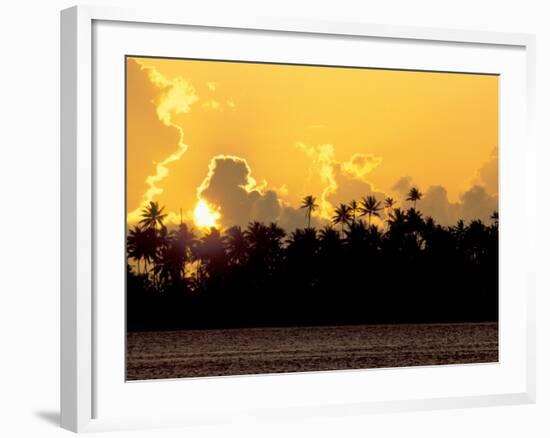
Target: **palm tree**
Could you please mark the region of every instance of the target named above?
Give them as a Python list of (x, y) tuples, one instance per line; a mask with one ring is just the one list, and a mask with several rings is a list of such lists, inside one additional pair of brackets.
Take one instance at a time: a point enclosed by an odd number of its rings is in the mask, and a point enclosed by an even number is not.
[[(148, 236), (149, 250), (149, 257), (146, 258), (146, 270), (147, 268), (147, 259), (156, 262), (159, 246), (164, 246), (161, 244), (167, 240), (165, 238), (167, 234), (163, 222), (167, 215), (163, 213), (164, 207), (159, 208), (158, 202), (150, 201), (149, 205), (148, 205), (142, 209), (142, 218), (140, 222), (146, 230), (151, 231), (153, 234)], [(157, 236), (157, 226), (160, 226), (161, 230), (164, 235), (160, 242)], [(153, 282), (156, 283), (156, 273), (153, 268)]]
[(157, 255), (158, 241), (155, 229), (148, 228), (142, 229), (143, 237), (143, 249), (144, 269), (146, 275), (148, 276), (149, 272), (149, 263), (154, 262)]
[(355, 224), (356, 216), (357, 211), (359, 210), (359, 206), (357, 202), (354, 200), (352, 200), (349, 204), (350, 210), (351, 208), (352, 218), (352, 223)]
[(321, 229), (319, 233), (320, 241), (323, 243), (329, 242), (333, 243), (337, 242), (338, 243), (340, 242), (340, 238), (337, 230), (336, 230), (330, 225), (326, 225)]
[(240, 226), (233, 226), (226, 231), (226, 242), (227, 252), (230, 262), (236, 265), (241, 265), (245, 262), (247, 254), (248, 249), (248, 245), (246, 237)]
[(416, 202), (420, 200), (422, 198), (423, 194), (415, 187), (411, 187), (411, 188), (408, 193), (406, 200), (409, 201), (413, 202), (413, 208), (416, 209)]
[(167, 291), (170, 287), (181, 283), (184, 278), (184, 269), (182, 269), (183, 262), (181, 253), (175, 242), (169, 242), (172, 243), (168, 246), (163, 247), (159, 250), (153, 271), (156, 285), (159, 291)]
[(381, 217), (379, 212), (381, 209), (380, 201), (377, 201), (375, 197), (371, 195), (361, 198), (361, 205), (359, 209), (361, 216), (368, 215), (368, 224), (370, 228), (372, 216)]
[(269, 242), (270, 242), (270, 246), (276, 248), (280, 246), (282, 242), (286, 235), (286, 231), (275, 223), (275, 222), (271, 222), (268, 227), (267, 231)]
[(148, 206), (144, 207), (142, 210), (142, 218), (140, 222), (144, 227), (156, 230), (157, 229), (157, 225), (162, 227), (163, 222), (167, 215), (163, 213), (164, 207), (159, 208), (158, 202), (151, 201)]
[(307, 195), (309, 196), (304, 197), (302, 201), (302, 204), (300, 208), (302, 208), (306, 209), (306, 217), (308, 221), (308, 228), (310, 228), (311, 216), (313, 211), (314, 211), (318, 208), (318, 204), (316, 204), (316, 198), (311, 195)]
[(223, 272), (226, 260), (225, 243), (225, 236), (222, 236), (219, 230), (212, 226), (201, 238), (196, 250), (197, 254), (205, 268), (209, 277), (214, 277)]
[(344, 231), (344, 225), (348, 225), (352, 217), (351, 208), (347, 205), (341, 203), (335, 210), (334, 214), (332, 218), (332, 223), (336, 225), (341, 223), (342, 231), (342, 235)]
[(424, 221), (421, 213), (413, 208), (411, 208), (406, 212), (407, 224), (409, 231), (416, 232), (421, 232), (424, 227)]
[(269, 237), (269, 231), (268, 227), (264, 224), (258, 221), (254, 221), (249, 223), (247, 228), (244, 232), (250, 250), (254, 253), (265, 253), (267, 249)]
[(386, 197), (384, 201), (384, 207), (386, 211), (386, 215), (389, 215), (392, 209), (395, 204), (395, 202), (394, 198), (390, 197)]
[(182, 278), (185, 276), (185, 269), (186, 263), (190, 261), (193, 249), (194, 249), (198, 242), (194, 231), (190, 228), (185, 223), (181, 222), (176, 231), (172, 233), (172, 240), (171, 245), (174, 246), (176, 253), (179, 255)]
[(494, 225), (498, 226), (499, 222), (499, 213), (497, 211), (493, 211), (493, 212), (490, 217), (491, 220), (493, 221)]
[(384, 201), (384, 207), (388, 209), (392, 209), (395, 204), (395, 200), (391, 197), (386, 197)]
[(391, 232), (401, 231), (405, 229), (407, 218), (406, 213), (402, 209), (398, 207), (393, 210), (389, 215), (387, 220), (390, 231)]
[(143, 230), (139, 226), (135, 226), (130, 231), (127, 237), (127, 248), (128, 256), (136, 261), (138, 274), (139, 275), (141, 274), (140, 263), (141, 259), (145, 257), (146, 249), (146, 236)]

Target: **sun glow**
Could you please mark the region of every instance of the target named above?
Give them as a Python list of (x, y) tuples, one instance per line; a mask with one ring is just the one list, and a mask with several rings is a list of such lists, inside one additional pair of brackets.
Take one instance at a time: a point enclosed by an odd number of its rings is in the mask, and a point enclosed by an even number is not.
[(194, 221), (197, 226), (201, 228), (219, 228), (218, 220), (219, 220), (221, 216), (219, 212), (212, 209), (205, 201), (201, 199), (197, 204), (194, 211)]

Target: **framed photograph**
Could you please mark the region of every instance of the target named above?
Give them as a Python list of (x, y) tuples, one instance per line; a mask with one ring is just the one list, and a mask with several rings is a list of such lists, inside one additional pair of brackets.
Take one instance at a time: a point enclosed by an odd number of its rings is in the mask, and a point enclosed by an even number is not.
[(532, 128), (534, 37), (527, 35), (380, 26), (368, 24), (232, 17), (216, 19), (169, 12), (73, 7), (61, 13), (62, 155), (61, 426), (74, 431), (204, 424), (250, 419), (288, 418), (534, 402), (534, 288), (533, 271), (535, 156)]

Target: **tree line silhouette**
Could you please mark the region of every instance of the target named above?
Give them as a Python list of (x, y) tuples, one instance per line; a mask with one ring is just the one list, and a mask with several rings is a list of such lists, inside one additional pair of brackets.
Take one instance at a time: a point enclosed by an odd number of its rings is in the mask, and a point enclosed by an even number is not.
[(479, 321), (498, 321), (498, 212), (493, 212), (490, 226), (477, 219), (467, 224), (460, 219), (454, 226), (442, 226), (429, 217), (424, 217), (416, 207), (423, 194), (414, 186), (406, 198), (412, 205), (407, 209), (396, 207), (394, 199), (388, 197), (382, 203), (372, 196), (336, 206), (331, 224), (318, 229), (311, 227), (312, 215), (319, 207), (312, 195), (304, 197), (301, 207), (305, 212), (305, 226), (288, 233), (276, 223), (252, 222), (244, 229), (236, 225), (223, 231), (213, 228), (199, 235), (184, 222), (170, 231), (165, 224), (164, 208), (153, 202), (143, 209), (140, 223), (129, 230), (127, 237), (127, 327), (129, 331), (142, 330), (267, 326)]

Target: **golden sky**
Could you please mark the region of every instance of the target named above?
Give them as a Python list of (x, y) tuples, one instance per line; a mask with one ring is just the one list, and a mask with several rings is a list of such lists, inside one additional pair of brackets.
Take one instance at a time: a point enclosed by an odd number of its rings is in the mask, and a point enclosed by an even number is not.
[(172, 221), (179, 222), (180, 208), (185, 220), (193, 220), (198, 201), (203, 198), (202, 208), (218, 212), (220, 225), (245, 224), (249, 219), (276, 220), (287, 227), (303, 226), (304, 211), (298, 209), (302, 198), (309, 193), (316, 197), (320, 206), (315, 215), (318, 222), (330, 216), (332, 206), (371, 194), (377, 197), (392, 196), (398, 199), (398, 206), (408, 207), (403, 194), (414, 183), (425, 195), (417, 209), (444, 223), (451, 223), (459, 217), (488, 219), (486, 215), (497, 206), (498, 170), (498, 76), (286, 65), (127, 57), (127, 196), (128, 222), (135, 222), (140, 206), (150, 199), (165, 205)]

